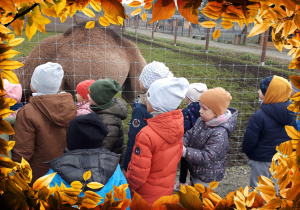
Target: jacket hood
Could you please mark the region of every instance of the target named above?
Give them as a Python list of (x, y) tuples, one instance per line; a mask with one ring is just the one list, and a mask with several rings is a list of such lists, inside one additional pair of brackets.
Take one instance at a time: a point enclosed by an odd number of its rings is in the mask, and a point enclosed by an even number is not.
[(127, 118), (128, 110), (127, 104), (121, 99), (116, 97), (112, 99), (116, 101), (115, 102), (114, 105), (106, 109), (97, 109), (97, 106), (90, 105), (91, 110), (92, 110), (97, 114), (109, 114), (114, 115), (122, 119), (123, 120)]
[(229, 136), (231, 136), (235, 129), (237, 124), (238, 112), (239, 111), (235, 108), (230, 108), (229, 106), (228, 110), (231, 112), (231, 116), (228, 120), (228, 121), (219, 125), (220, 127), (224, 127), (227, 131)]
[(91, 149), (86, 149), (70, 150), (66, 149), (64, 154), (60, 157), (54, 159), (45, 163), (48, 163), (52, 169), (60, 175), (66, 182), (70, 184), (74, 181), (79, 181), (84, 183), (83, 175), (87, 170), (91, 170), (91, 177), (87, 182), (98, 182), (105, 185), (111, 177), (116, 169), (118, 165), (120, 159), (120, 155), (112, 152), (102, 147), (101, 148)]
[(149, 126), (162, 138), (167, 142), (170, 144), (172, 144), (176, 142), (182, 138), (184, 131), (182, 109), (177, 109), (179, 110), (176, 110), (164, 113), (158, 115), (153, 118), (147, 120), (148, 126)]
[(263, 104), (261, 105), (261, 109), (271, 118), (279, 124), (284, 126), (290, 124), (295, 118), (295, 117), (294, 113), (288, 110), (287, 107), (292, 103), (288, 101), (285, 102), (281, 103)]
[(140, 94), (139, 103), (145, 106), (147, 106), (147, 97), (145, 92), (144, 94)]
[(63, 127), (67, 127), (71, 120), (76, 117), (76, 108), (73, 99), (72, 95), (69, 93), (60, 93), (58, 94), (43, 95), (32, 97), (31, 97), (29, 101), (32, 106), (41, 113), (45, 120), (47, 120), (50, 124), (59, 126)]

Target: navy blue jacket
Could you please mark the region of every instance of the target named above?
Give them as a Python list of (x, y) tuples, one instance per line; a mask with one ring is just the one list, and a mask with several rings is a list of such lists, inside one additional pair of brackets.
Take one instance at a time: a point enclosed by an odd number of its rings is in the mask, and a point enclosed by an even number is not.
[(242, 145), (242, 150), (247, 155), (249, 159), (265, 162), (271, 162), (273, 157), (276, 152), (276, 146), (281, 144), (283, 142), (290, 140), (290, 138), (287, 134), (284, 126), (287, 125), (293, 126), (297, 128), (295, 120), (295, 116), (293, 112), (290, 111), (286, 108), (292, 103), (288, 101), (283, 103), (263, 104), (261, 105), (261, 109), (255, 112), (251, 117), (248, 123), (244, 137)]
[(152, 116), (149, 112), (148, 114), (147, 108), (145, 105), (138, 103), (136, 103), (132, 113), (132, 118), (130, 122), (130, 125), (128, 135), (128, 139), (127, 148), (124, 160), (123, 168), (127, 171), (127, 168), (130, 161), (132, 152), (135, 142), (136, 135), (138, 134), (141, 129), (147, 125), (147, 122), (144, 120), (147, 119), (152, 118)]
[(200, 117), (200, 112), (199, 114), (200, 108), (199, 102), (194, 102), (190, 104), (189, 103), (188, 107), (182, 110), (184, 118), (184, 132), (191, 129), (194, 125), (199, 117)]

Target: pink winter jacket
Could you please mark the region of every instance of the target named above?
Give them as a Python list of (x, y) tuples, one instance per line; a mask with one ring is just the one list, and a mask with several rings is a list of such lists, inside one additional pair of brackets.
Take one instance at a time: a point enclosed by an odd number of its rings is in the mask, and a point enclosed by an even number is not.
[(77, 116), (84, 115), (88, 114), (92, 112), (93, 111), (89, 108), (90, 104), (88, 101), (88, 103), (80, 102), (82, 103), (77, 103)]

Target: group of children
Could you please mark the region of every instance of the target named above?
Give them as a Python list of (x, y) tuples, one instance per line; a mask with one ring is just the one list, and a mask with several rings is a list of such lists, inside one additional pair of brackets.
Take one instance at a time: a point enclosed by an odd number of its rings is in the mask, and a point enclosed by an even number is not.
[[(49, 62), (37, 67), (32, 75), (30, 87), (33, 93), (28, 103), (18, 111), (15, 126), (15, 134), (13, 138), (15, 145), (12, 151), (12, 160), (20, 162), (22, 157), (29, 162), (33, 171), (33, 182), (38, 178), (48, 173), (57, 172), (50, 186), (63, 182), (67, 186), (74, 180), (82, 181), (82, 174), (88, 170), (92, 172), (91, 181), (99, 182), (105, 185), (98, 193), (103, 197), (113, 186), (128, 183), (129, 187), (128, 196), (138, 193), (151, 205), (160, 197), (173, 194), (174, 189), (179, 189), (180, 184), (186, 184), (187, 172), (190, 172), (189, 184), (194, 185), (199, 183), (207, 187), (210, 182), (223, 180), (225, 172), (225, 167), (230, 136), (236, 128), (238, 113), (237, 109), (228, 107), (232, 98), (229, 92), (220, 87), (209, 89), (202, 83), (190, 83), (184, 78), (176, 78), (172, 73), (163, 63), (154, 61), (145, 66), (140, 76), (140, 88), (142, 92), (133, 109), (129, 130), (127, 147), (123, 167), (123, 174), (119, 164), (123, 153), (124, 135), (122, 120), (127, 118), (128, 109), (126, 103), (115, 95), (121, 90), (121, 86), (116, 80), (110, 79), (88, 80), (80, 82), (76, 89), (77, 107), (75, 107), (71, 93), (58, 92), (64, 75), (61, 65)], [(251, 167), (250, 186), (254, 187), (258, 181), (257, 176), (262, 175), (270, 177), (268, 170), (272, 157), (276, 153), (275, 146), (289, 139), (284, 130), (284, 125), (295, 125), (295, 117), (293, 113), (287, 110), (288, 100), (291, 94), (291, 85), (283, 77), (273, 76), (262, 79), (260, 86), (259, 97), (262, 101), (261, 109), (254, 113), (249, 122), (244, 136), (243, 150), (250, 159), (249, 163)], [(175, 184), (177, 167), (180, 161), (180, 181)], [(189, 106), (182, 110), (177, 108), (184, 99)]]

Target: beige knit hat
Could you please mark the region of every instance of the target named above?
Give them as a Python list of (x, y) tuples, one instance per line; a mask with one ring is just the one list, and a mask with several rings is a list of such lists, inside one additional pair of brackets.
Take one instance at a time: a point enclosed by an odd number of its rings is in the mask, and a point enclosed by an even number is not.
[(220, 87), (218, 87), (216, 88), (210, 89), (206, 91), (200, 96), (199, 101), (203, 103), (207, 106), (215, 113), (218, 115), (220, 115), (224, 114), (229, 105), (230, 102), (232, 98), (229, 92), (224, 89)]
[(196, 102), (200, 99), (199, 98), (203, 92), (207, 90), (207, 85), (203, 83), (193, 83), (189, 85), (189, 88), (187, 94), (186, 92), (186, 97), (190, 99), (192, 102)]

